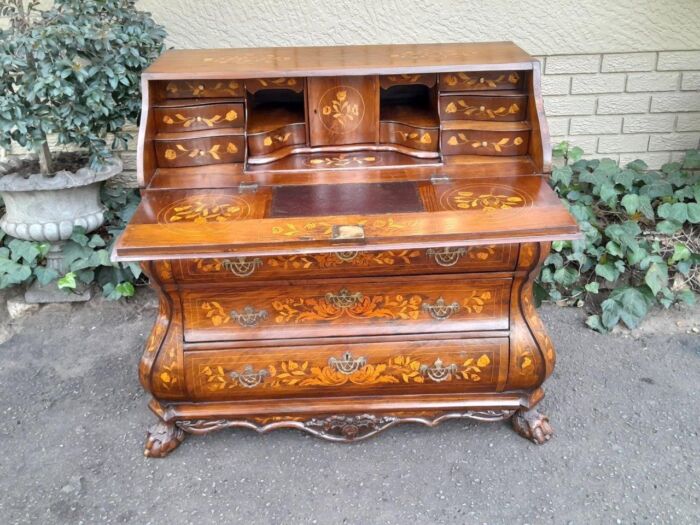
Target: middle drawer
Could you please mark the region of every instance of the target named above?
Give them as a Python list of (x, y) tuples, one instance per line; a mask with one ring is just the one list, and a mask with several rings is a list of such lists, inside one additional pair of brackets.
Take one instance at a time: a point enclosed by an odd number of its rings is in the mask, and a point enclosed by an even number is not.
[(228, 288), (186, 288), (181, 291), (184, 315), (184, 335), (187, 342), (208, 341), (275, 339), (357, 335), (418, 333), (509, 329), (508, 315), (511, 278), (478, 278), (467, 276), (438, 275), (419, 278), (343, 279), (284, 282), (256, 282)]

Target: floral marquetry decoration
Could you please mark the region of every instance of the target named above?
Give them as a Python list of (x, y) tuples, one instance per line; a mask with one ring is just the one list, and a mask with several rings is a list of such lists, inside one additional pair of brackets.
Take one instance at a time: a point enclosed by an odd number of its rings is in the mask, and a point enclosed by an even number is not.
[(333, 133), (338, 134), (348, 133), (355, 130), (363, 120), (365, 109), (364, 99), (358, 90), (349, 86), (339, 86), (326, 91), (321, 97), (319, 103), (319, 114), (321, 121), (326, 128)]
[(191, 159), (199, 157), (207, 157), (216, 160), (221, 160), (222, 152), (232, 155), (238, 153), (238, 147), (232, 142), (228, 142), (225, 146), (220, 144), (215, 144), (208, 148), (196, 148), (189, 149), (179, 143), (172, 148), (165, 149), (164, 158), (170, 161), (176, 160), (180, 157), (185, 156)]
[(158, 221), (163, 224), (185, 222), (202, 223), (227, 222), (246, 218), (250, 212), (250, 208), (247, 202), (243, 199), (234, 195), (198, 195), (177, 201), (160, 212)]
[(475, 150), (483, 149), (491, 149), (496, 152), (501, 153), (505, 147), (510, 145), (519, 146), (524, 143), (524, 139), (519, 136), (515, 137), (512, 141), (509, 137), (504, 137), (498, 140), (494, 141), (471, 139), (463, 132), (459, 132), (449, 137), (447, 144), (451, 146), (457, 146), (466, 145)]
[(375, 163), (377, 161), (377, 157), (369, 155), (354, 155), (340, 154), (335, 156), (313, 158), (307, 161), (307, 165), (314, 167), (339, 168), (347, 167), (362, 166)]
[(206, 126), (211, 127), (222, 122), (234, 122), (238, 117), (238, 113), (234, 110), (230, 110), (223, 116), (218, 114), (209, 118), (200, 116), (187, 116), (177, 113), (172, 116), (168, 115), (164, 115), (162, 121), (167, 125), (178, 125), (184, 128), (189, 128), (195, 123), (204, 123)]
[(475, 118), (488, 119), (495, 120), (499, 118), (511, 115), (515, 115), (519, 113), (521, 109), (517, 103), (513, 103), (508, 106), (500, 106), (493, 108), (483, 105), (478, 106), (468, 104), (463, 100), (460, 99), (455, 102), (449, 102), (445, 107), (445, 113), (450, 114), (455, 114), (459, 113), (461, 116)]
[[(489, 212), (493, 211), (520, 208), (532, 205), (532, 198), (523, 192), (517, 191), (511, 186), (495, 184), (491, 185), (485, 184), (467, 184), (453, 189), (441, 195), (440, 202), (445, 209), (457, 210), (482, 211)], [(485, 251), (481, 257), (488, 257)]]
[[(199, 367), (199, 375), (209, 392), (217, 392), (235, 388), (269, 388), (273, 389), (309, 387), (336, 387), (344, 385), (412, 384), (440, 383), (444, 381), (462, 381), (476, 383), (482, 381), (483, 375), (493, 364), (492, 359), (486, 354), (469, 358), (462, 362), (446, 364), (441, 358), (424, 361), (411, 356), (398, 355), (375, 363), (370, 363), (362, 357), (355, 358), (350, 354), (338, 358), (332, 357), (328, 359), (328, 364), (323, 366), (315, 365), (307, 360), (288, 360), (272, 363), (258, 369), (246, 364), (241, 372), (227, 369), (220, 365), (205, 365)], [(337, 364), (349, 359), (354, 364), (348, 369), (342, 368)]]

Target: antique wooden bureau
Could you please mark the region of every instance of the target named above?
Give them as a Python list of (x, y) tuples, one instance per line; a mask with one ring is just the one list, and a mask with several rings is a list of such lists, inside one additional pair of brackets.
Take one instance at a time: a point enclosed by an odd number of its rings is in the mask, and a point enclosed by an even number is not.
[(150, 407), (160, 420), (148, 432), (145, 455), (162, 457), (179, 445), (185, 435), (241, 426), (263, 432), (284, 427), (298, 428), (335, 442), (362, 439), (399, 423), (416, 422), (431, 426), (458, 416), (491, 422), (511, 418), (518, 433), (540, 444), (553, 433), (547, 419), (533, 408), (543, 397), (542, 383), (554, 369), (555, 352), (532, 303), (532, 284), (553, 240), (575, 239), (578, 227), (542, 176), (550, 171), (550, 144), (542, 106), (539, 63), (511, 43), (167, 51), (143, 76), (143, 111), (138, 144), (138, 168), (143, 200), (114, 249), (115, 260), (140, 261), (160, 299), (159, 313), (140, 362), (140, 382), (153, 395)]

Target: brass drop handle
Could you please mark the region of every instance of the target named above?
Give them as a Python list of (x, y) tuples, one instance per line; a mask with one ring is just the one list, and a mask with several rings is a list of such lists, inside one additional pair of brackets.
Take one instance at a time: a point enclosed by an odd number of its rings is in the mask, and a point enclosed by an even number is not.
[(351, 293), (347, 288), (343, 288), (337, 293), (332, 293), (330, 292), (325, 295), (326, 302), (339, 309), (347, 309), (355, 306), (364, 299), (363, 294), (359, 292)]
[(433, 365), (434, 366), (422, 365), (419, 370), (421, 374), (435, 382), (441, 382), (449, 379), (458, 372), (458, 367), (455, 363), (444, 367), (442, 360), (437, 358)]
[(441, 249), (437, 249), (431, 248), (426, 251), (427, 255), (433, 257), (436, 263), (441, 266), (446, 267), (454, 266), (459, 260), (462, 257), (466, 254), (467, 250), (463, 247), (455, 248), (446, 247)]
[(259, 268), (262, 264), (262, 260), (257, 257), (253, 259), (242, 257), (230, 259), (225, 259), (222, 261), (223, 267), (238, 277), (247, 277), (253, 274), (257, 268)]
[(436, 302), (432, 304), (425, 302), (422, 305), (422, 310), (430, 314), (435, 320), (442, 321), (447, 319), (451, 316), (459, 311), (460, 307), (458, 303), (454, 302), (448, 305), (443, 298), (439, 297)]
[(329, 366), (339, 372), (345, 375), (350, 375), (362, 368), (368, 363), (365, 357), (354, 358), (350, 352), (345, 352), (340, 359), (331, 356), (328, 361)]
[(268, 371), (264, 369), (254, 372), (252, 365), (246, 365), (241, 373), (235, 372), (230, 372), (229, 376), (241, 386), (245, 388), (252, 388), (261, 384), (268, 375)]
[(267, 318), (268, 314), (266, 310), (256, 310), (251, 306), (249, 305), (244, 307), (242, 313), (235, 310), (230, 311), (230, 317), (240, 325), (245, 328), (253, 327), (259, 324), (259, 322)]

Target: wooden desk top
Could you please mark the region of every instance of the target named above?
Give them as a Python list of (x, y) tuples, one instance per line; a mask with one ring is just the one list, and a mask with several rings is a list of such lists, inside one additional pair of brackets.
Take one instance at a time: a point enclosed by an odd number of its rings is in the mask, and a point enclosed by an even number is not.
[(497, 42), (493, 43), (464, 43), (307, 47), (171, 50), (166, 52), (144, 72), (143, 77), (148, 80), (239, 78), (271, 78), (283, 76), (316, 76), (429, 73), (440, 72), (519, 69), (530, 70), (535, 59), (512, 42)]

